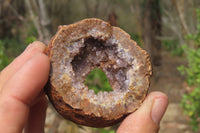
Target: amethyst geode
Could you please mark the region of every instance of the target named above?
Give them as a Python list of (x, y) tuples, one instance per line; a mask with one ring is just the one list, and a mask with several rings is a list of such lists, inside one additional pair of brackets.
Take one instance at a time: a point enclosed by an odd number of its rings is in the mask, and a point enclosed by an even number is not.
[[(52, 39), (46, 50), (46, 52), (50, 59), (51, 64), (51, 68), (48, 86), (46, 92), (50, 100), (56, 109), (63, 117), (72, 121), (78, 124), (94, 127), (103, 127), (110, 126), (119, 122), (126, 116), (139, 108), (147, 93), (149, 86), (149, 78), (151, 74), (151, 66), (148, 54), (137, 45), (135, 41), (131, 40), (129, 35), (119, 28), (110, 26), (108, 23), (98, 19), (86, 19), (70, 25), (59, 26), (58, 32), (56, 34)], [(99, 68), (106, 74), (113, 91), (109, 92), (100, 92), (96, 95), (93, 90), (89, 90), (87, 86), (84, 83), (86, 77), (93, 68)]]

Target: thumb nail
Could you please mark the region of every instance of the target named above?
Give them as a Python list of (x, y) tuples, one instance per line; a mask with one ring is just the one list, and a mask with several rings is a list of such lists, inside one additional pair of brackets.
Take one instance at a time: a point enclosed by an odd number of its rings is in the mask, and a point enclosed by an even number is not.
[(154, 101), (151, 114), (152, 119), (158, 126), (166, 110), (168, 102), (166, 99), (162, 98), (156, 98)]
[(27, 50), (31, 49), (36, 48), (42, 51), (44, 50), (46, 46), (44, 46), (46, 45), (39, 41), (35, 41), (33, 42), (27, 46), (26, 50)]

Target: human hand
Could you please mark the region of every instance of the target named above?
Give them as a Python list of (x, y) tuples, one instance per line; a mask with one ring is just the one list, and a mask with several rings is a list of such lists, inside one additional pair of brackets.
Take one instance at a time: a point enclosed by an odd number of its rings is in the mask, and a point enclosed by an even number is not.
[(157, 133), (159, 129), (159, 124), (167, 108), (168, 103), (168, 99), (166, 95), (160, 92), (153, 92), (149, 94), (148, 94), (141, 107), (135, 112), (126, 117), (121, 124), (117, 131), (117, 133)]
[(19, 56), (9, 65), (2, 71), (0, 73), (0, 133), (21, 133), (25, 126), (25, 133), (44, 133), (44, 124), (47, 105), (47, 101), (45, 97), (43, 90), (42, 92), (44, 86), (48, 79), (50, 65), (48, 57), (43, 53), (44, 49), (45, 49), (45, 45), (40, 42), (34, 42), (27, 47), (23, 53)]

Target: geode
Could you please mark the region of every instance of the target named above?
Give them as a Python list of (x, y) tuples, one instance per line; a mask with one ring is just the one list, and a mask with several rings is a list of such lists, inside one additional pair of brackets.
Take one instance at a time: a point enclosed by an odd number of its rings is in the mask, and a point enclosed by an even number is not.
[[(148, 54), (136, 44), (136, 42), (132, 40), (128, 34), (119, 28), (111, 26), (110, 24), (99, 19), (91, 18), (93, 19), (86, 19), (70, 25), (59, 26), (57, 33), (52, 39), (45, 52), (50, 57), (51, 67), (48, 85), (45, 91), (56, 110), (65, 118), (70, 120), (78, 124), (94, 127), (104, 127), (113, 125), (121, 121), (129, 114), (138, 109), (146, 96), (149, 86), (149, 78), (152, 72), (150, 61)], [(110, 92), (100, 92), (96, 94), (84, 84), (84, 82), (87, 76), (94, 68), (100, 68), (106, 75), (113, 90)]]

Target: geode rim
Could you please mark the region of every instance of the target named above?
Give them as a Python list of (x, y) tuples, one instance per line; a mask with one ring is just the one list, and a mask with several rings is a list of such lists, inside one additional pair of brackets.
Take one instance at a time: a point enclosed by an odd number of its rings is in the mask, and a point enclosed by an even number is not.
[[(51, 64), (51, 68), (48, 86), (45, 90), (50, 100), (58, 112), (65, 118), (73, 121), (78, 124), (94, 127), (103, 127), (110, 126), (119, 122), (126, 116), (138, 109), (146, 96), (149, 86), (149, 78), (151, 75), (151, 66), (148, 54), (136, 44), (136, 42), (132, 40), (129, 35), (119, 28), (110, 26), (108, 23), (101, 20), (92, 18), (93, 19), (86, 19), (70, 25), (59, 26), (58, 32), (56, 34), (52, 39), (46, 50), (46, 54), (49, 56)], [(113, 90), (112, 92), (102, 92), (95, 94), (93, 90), (88, 90), (88, 87), (83, 83), (88, 73), (95, 68), (100, 68), (107, 76), (110, 84)]]

